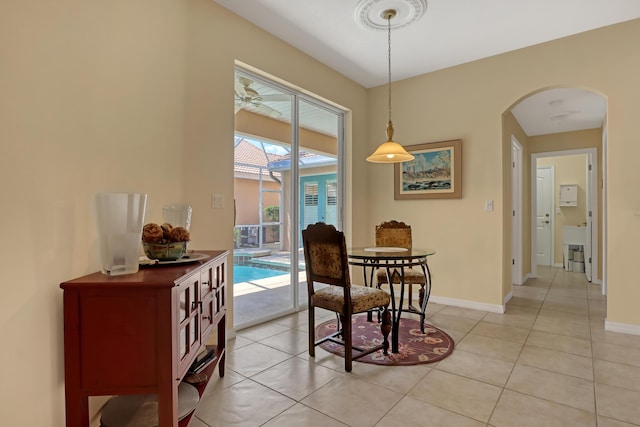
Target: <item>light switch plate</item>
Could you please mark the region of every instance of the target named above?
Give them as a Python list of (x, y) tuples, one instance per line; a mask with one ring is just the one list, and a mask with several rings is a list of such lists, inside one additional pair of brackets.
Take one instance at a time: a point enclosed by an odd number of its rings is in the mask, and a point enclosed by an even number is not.
[(215, 209), (220, 209), (224, 208), (224, 196), (221, 194), (212, 194), (211, 199), (211, 207)]
[(493, 211), (493, 200), (489, 199), (487, 200), (485, 200), (485, 210), (488, 211)]

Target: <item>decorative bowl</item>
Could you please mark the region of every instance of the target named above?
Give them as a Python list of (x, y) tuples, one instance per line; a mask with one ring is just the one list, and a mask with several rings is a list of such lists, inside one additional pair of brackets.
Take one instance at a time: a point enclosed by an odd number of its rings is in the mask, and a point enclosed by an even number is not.
[(186, 252), (188, 242), (176, 242), (158, 243), (142, 242), (144, 251), (147, 257), (151, 259), (155, 259), (161, 261), (174, 261), (183, 257)]

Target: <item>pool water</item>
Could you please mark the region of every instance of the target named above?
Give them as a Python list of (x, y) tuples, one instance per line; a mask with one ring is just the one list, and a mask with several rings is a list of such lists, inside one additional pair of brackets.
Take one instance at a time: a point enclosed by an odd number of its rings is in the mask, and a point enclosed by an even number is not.
[(251, 266), (241, 265), (234, 265), (233, 270), (234, 279), (234, 283), (239, 283), (251, 281), (276, 276), (289, 274), (288, 272), (284, 271), (277, 270)]

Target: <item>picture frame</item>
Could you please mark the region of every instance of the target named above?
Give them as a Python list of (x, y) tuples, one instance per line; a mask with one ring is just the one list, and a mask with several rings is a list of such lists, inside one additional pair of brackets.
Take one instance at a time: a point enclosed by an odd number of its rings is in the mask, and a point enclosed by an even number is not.
[(414, 160), (394, 164), (394, 200), (431, 199), (457, 199), (462, 198), (462, 139), (426, 143), (408, 146), (404, 147), (407, 151), (415, 156)]

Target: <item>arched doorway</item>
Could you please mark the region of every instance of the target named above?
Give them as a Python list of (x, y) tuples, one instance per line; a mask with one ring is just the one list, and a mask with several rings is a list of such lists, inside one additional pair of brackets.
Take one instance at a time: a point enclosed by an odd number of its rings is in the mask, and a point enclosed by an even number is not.
[[(512, 283), (519, 284), (536, 275), (537, 229), (550, 228), (553, 247), (550, 266), (565, 267), (568, 261), (563, 245), (563, 233), (567, 226), (586, 227), (578, 230), (589, 235), (593, 252), (590, 258), (593, 274), (590, 278), (593, 283), (602, 283), (604, 288), (605, 277), (603, 273), (605, 262), (603, 249), (606, 235), (603, 224), (606, 212), (604, 200), (606, 200), (605, 187), (606, 172), (603, 161), (606, 150), (606, 97), (596, 92), (579, 88), (556, 87), (542, 89), (527, 94), (514, 103), (503, 115), (503, 144), (512, 152), (514, 138), (522, 145), (523, 159), (520, 175), (514, 173), (515, 161), (511, 158), (510, 169), (504, 169), (505, 195), (511, 199), (505, 205), (513, 206), (512, 201), (522, 200), (520, 214), (513, 207), (508, 224), (505, 216), (505, 231), (510, 229), (512, 245), (512, 266), (520, 262), (520, 276), (515, 276), (516, 268), (512, 268)], [(562, 178), (554, 179), (551, 192), (553, 211), (542, 213), (541, 223), (543, 227), (538, 227), (537, 211), (533, 210), (538, 202), (536, 164), (539, 163), (563, 168)], [(560, 185), (575, 184), (569, 181), (577, 181), (578, 199), (575, 205), (560, 205)], [(582, 174), (568, 165), (568, 158), (585, 155), (582, 165)], [(518, 224), (522, 224), (520, 236), (514, 224)], [(581, 164), (575, 157), (573, 164)], [(520, 215), (517, 221), (511, 218)], [(521, 259), (515, 259), (521, 253)]]

